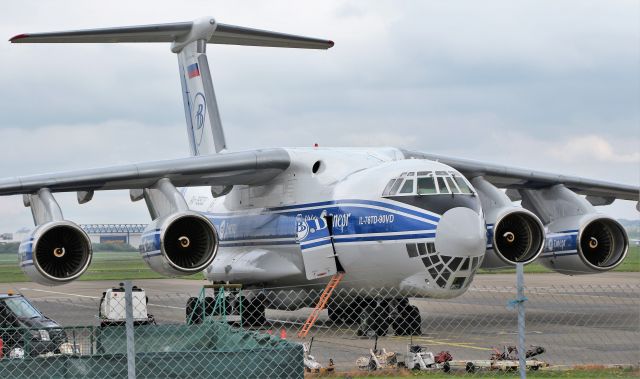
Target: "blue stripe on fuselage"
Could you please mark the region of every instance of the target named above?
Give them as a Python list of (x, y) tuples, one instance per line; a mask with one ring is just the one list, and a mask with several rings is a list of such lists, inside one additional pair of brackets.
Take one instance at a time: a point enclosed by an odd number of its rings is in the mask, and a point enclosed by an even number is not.
[[(215, 225), (220, 237), (220, 247), (240, 246), (281, 245), (303, 243), (328, 236), (327, 223), (323, 215), (333, 215), (333, 233), (336, 243), (345, 242), (379, 240), (422, 238), (408, 233), (429, 231), (429, 236), (433, 237), (439, 218), (433, 214), (383, 202), (363, 200), (337, 200), (261, 209), (259, 213), (250, 213), (246, 211), (223, 213), (210, 213), (206, 214)], [(397, 233), (403, 231), (403, 235), (391, 236), (374, 236), (379, 233)], [(314, 246), (331, 242), (327, 240), (323, 242), (313, 242)], [(306, 243), (305, 248), (312, 247)], [(364, 238), (357, 235), (368, 235)]]

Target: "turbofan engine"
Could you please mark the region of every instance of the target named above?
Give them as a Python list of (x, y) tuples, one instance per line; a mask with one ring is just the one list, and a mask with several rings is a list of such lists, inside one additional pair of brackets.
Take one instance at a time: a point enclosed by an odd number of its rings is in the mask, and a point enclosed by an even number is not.
[[(544, 227), (539, 219), (529, 211), (513, 207), (502, 209), (492, 228), (488, 227), (487, 238), (488, 242), (488, 246), (483, 267), (502, 267), (519, 263), (527, 264), (533, 261), (542, 253), (544, 245), (545, 237)], [(486, 224), (490, 225), (488, 219)]]
[(215, 257), (217, 251), (219, 239), (214, 225), (205, 217), (195, 212), (189, 211), (184, 211), (156, 219), (148, 225), (142, 236), (139, 250), (145, 261), (151, 269), (160, 274), (167, 276), (176, 276), (189, 275), (202, 271), (208, 267)]
[(522, 200), (522, 206), (536, 214), (545, 224), (548, 231), (545, 251), (540, 258), (540, 263), (552, 270), (569, 275), (596, 273), (612, 270), (622, 262), (628, 251), (628, 237), (625, 230), (618, 222), (611, 218), (598, 213), (591, 202), (600, 204), (607, 199), (594, 197), (581, 197), (560, 183), (547, 188), (535, 189), (522, 189), (518, 191)]
[(89, 237), (78, 225), (66, 220), (48, 222), (37, 226), (25, 240), (19, 245), (19, 255), (21, 270), (34, 282), (45, 285), (61, 285), (75, 280), (87, 270), (92, 258), (92, 246)]
[(514, 205), (507, 195), (480, 176), (471, 181), (479, 195), (487, 227), (487, 248), (482, 265), (483, 268), (498, 268), (511, 267), (518, 263), (528, 264), (536, 259), (543, 252), (545, 237), (544, 226), (538, 217), (528, 210)]
[(553, 270), (564, 274), (571, 275), (603, 272), (613, 269), (623, 261), (628, 251), (628, 237), (624, 228), (615, 219), (595, 214), (579, 218), (573, 217), (558, 220), (548, 226), (551, 232), (547, 235), (547, 245), (545, 253), (541, 256), (540, 263)]

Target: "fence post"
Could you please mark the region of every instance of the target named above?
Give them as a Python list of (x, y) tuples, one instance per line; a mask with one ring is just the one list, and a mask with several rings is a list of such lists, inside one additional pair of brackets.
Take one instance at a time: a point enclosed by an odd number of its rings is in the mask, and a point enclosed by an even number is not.
[(128, 379), (136, 379), (135, 358), (134, 328), (133, 317), (132, 290), (132, 282), (129, 280), (125, 280), (125, 292), (126, 332), (127, 354), (127, 363)]
[(518, 351), (519, 363), (520, 379), (526, 379), (526, 363), (525, 330), (525, 306), (523, 302), (527, 300), (524, 296), (524, 271), (522, 263), (517, 263), (516, 267), (517, 293), (518, 326)]

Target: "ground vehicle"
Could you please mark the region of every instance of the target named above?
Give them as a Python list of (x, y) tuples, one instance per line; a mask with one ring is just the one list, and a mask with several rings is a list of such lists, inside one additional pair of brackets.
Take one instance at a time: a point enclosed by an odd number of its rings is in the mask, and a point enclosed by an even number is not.
[[(125, 288), (121, 282), (120, 287), (116, 287), (109, 289), (102, 293), (99, 310), (100, 327), (107, 326), (124, 325), (126, 320)], [(133, 286), (132, 291), (133, 317), (134, 325), (140, 325), (155, 324), (154, 316), (147, 313), (147, 308), (148, 299), (143, 289)]]
[(424, 350), (422, 346), (410, 344), (407, 347), (407, 353), (405, 356), (404, 364), (407, 369), (412, 370), (422, 370), (424, 371), (432, 369), (442, 369), (446, 372), (448, 372), (448, 366), (444, 364), (452, 360), (451, 354), (447, 351), (442, 351), (436, 355), (429, 351)]
[(16, 348), (23, 348), (28, 355), (33, 356), (49, 353), (59, 353), (61, 345), (67, 342), (66, 334), (61, 325), (44, 315), (27, 300), (23, 295), (9, 293), (0, 295), (0, 337), (3, 341), (3, 355), (8, 356), (10, 351)]

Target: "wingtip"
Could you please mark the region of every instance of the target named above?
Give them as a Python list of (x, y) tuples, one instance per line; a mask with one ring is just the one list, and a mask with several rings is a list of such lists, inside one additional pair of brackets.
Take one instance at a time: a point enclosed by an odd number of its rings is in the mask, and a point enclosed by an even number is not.
[(28, 34), (26, 34), (22, 33), (24, 34), (19, 34), (14, 36), (9, 39), (9, 42), (14, 43), (18, 40), (28, 37)]

